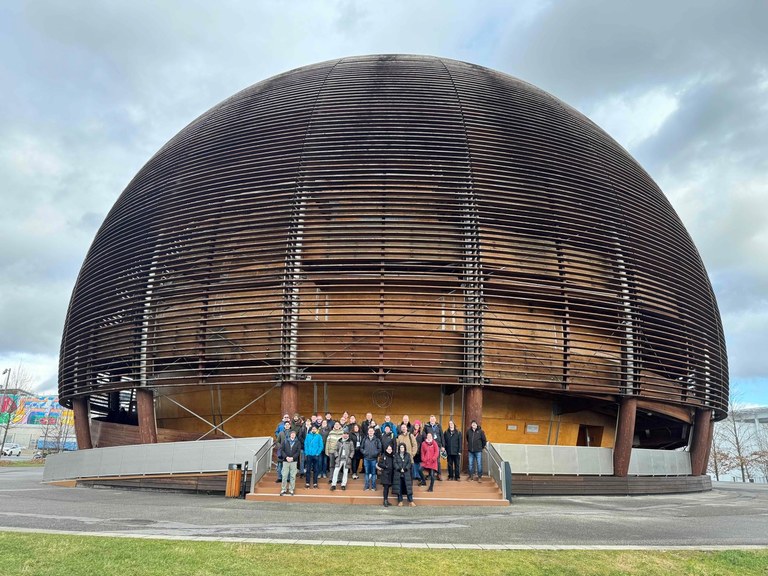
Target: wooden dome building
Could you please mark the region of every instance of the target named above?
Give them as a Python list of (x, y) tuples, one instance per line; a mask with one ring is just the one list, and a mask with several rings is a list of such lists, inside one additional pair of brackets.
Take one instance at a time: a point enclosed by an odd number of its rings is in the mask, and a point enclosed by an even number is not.
[(289, 71), (243, 90), (199, 117), (162, 148), (132, 180), (103, 223), (83, 264), (68, 310), (61, 351), (59, 385), (61, 401), (75, 409), (80, 447), (199, 438), (271, 435), (282, 413), (323, 411), (425, 418), (431, 414), (462, 427), (477, 418), (493, 442), (614, 447), (619, 460), (634, 447), (673, 448), (691, 445), (695, 473), (701, 473), (712, 422), (726, 414), (728, 393), (726, 351), (716, 300), (697, 250), (664, 194), (627, 152), (588, 119), (551, 95), (513, 77), (463, 62), (424, 56), (385, 55), (345, 58)]

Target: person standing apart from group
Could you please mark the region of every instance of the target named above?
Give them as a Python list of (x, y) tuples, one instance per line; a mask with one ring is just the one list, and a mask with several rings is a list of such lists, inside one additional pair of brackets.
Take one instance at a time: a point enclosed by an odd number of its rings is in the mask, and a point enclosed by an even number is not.
[(468, 456), (468, 462), (469, 480), (473, 480), (473, 470), (476, 470), (476, 479), (480, 482), (482, 475), (482, 451), (485, 449), (487, 442), (485, 434), (478, 424), (476, 420), (472, 420), (469, 428), (466, 433)]

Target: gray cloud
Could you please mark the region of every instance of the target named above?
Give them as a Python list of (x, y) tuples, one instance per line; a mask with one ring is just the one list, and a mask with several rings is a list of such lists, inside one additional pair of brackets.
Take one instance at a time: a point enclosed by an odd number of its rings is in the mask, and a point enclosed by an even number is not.
[[(611, 109), (605, 129), (617, 135), (666, 191), (698, 245), (713, 280), (726, 326), (733, 375), (768, 378), (768, 366), (761, 351), (768, 343), (768, 301), (768, 190), (767, 186), (768, 130), (768, 4), (761, 2), (680, 1), (486, 2), (403, 1), (362, 3), (345, 0), (278, 2), (88, 2), (84, 0), (25, 2), (11, 0), (0, 4), (0, 50), (5, 55), (0, 81), (6, 89), (0, 111), (0, 176), (3, 198), (0, 228), (0, 325), (13, 327), (0, 336), (0, 359), (16, 353), (37, 353), (55, 362), (66, 306), (78, 269), (98, 226), (124, 186), (157, 149), (195, 117), (231, 94), (255, 82), (291, 68), (346, 55), (373, 53), (427, 53), (465, 60), (499, 69), (540, 86), (591, 116)], [(675, 103), (664, 111), (653, 109), (661, 103)]]

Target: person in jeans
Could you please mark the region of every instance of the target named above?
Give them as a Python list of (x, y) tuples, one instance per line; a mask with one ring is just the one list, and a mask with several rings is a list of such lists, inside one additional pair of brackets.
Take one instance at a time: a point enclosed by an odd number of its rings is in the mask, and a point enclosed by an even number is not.
[(469, 480), (473, 480), (473, 470), (476, 469), (477, 481), (481, 481), (482, 471), (482, 451), (486, 448), (487, 440), (484, 431), (481, 429), (476, 420), (472, 420), (466, 435), (468, 454), (468, 462)]
[(421, 467), (421, 446), (425, 438), (425, 434), (423, 433), (420, 420), (416, 420), (413, 425), (412, 434), (416, 441), (416, 450), (413, 456), (413, 469), (412, 467), (413, 478), (419, 480), (419, 486), (424, 486), (426, 483)]
[(354, 451), (351, 464), (352, 478), (354, 480), (358, 479), (358, 472), (360, 463), (363, 458), (361, 450), (361, 444), (364, 437), (358, 424), (353, 424), (350, 431), (349, 439), (352, 444)]
[(314, 488), (318, 488), (318, 478), (320, 470), (320, 460), (323, 449), (323, 440), (316, 426), (312, 426), (306, 437), (304, 444), (304, 449), (307, 466), (305, 481), (305, 488), (310, 488), (310, 482)]
[(349, 469), (351, 465), (352, 459), (355, 449), (352, 443), (349, 439), (349, 432), (345, 428), (342, 433), (342, 439), (337, 442), (334, 458), (335, 465), (332, 477), (331, 491), (336, 490), (336, 486), (339, 474), (343, 469), (343, 475), (341, 485), (342, 490), (346, 490)]
[[(413, 499), (413, 490), (412, 486), (413, 480), (411, 472), (412, 466), (412, 457), (407, 449), (407, 445), (403, 442), (399, 442), (400, 438), (398, 436), (397, 452), (394, 458), (393, 465), (393, 480), (394, 490), (396, 491), (398, 500), (398, 506), (403, 506), (403, 496), (405, 493), (410, 506), (415, 506)], [(403, 429), (407, 432), (407, 428), (403, 425)]]
[(276, 443), (277, 449), (277, 464), (276, 468), (277, 474), (277, 483), (282, 483), (282, 469), (284, 461), (284, 457), (282, 453), (282, 445), (287, 438), (292, 427), (290, 420), (286, 420), (280, 426), (281, 430), (277, 435)]
[(283, 443), (281, 448), (284, 460), (283, 463), (283, 470), (281, 490), (280, 496), (287, 494), (294, 495), (297, 469), (300, 451), (300, 443), (296, 436), (296, 430), (290, 430), (288, 438)]
[(364, 471), (365, 475), (364, 490), (366, 491), (370, 489), (375, 491), (376, 487), (376, 466), (377, 460), (381, 451), (381, 440), (375, 436), (375, 428), (371, 426), (367, 430), (367, 435), (363, 440), (361, 444), (361, 450), (364, 460)]
[(450, 420), (448, 424), (448, 429), (443, 433), (444, 446), (447, 456), (448, 480), (460, 481), (460, 475), (459, 460), (462, 448), (462, 440), (461, 433), (456, 428), (454, 421)]

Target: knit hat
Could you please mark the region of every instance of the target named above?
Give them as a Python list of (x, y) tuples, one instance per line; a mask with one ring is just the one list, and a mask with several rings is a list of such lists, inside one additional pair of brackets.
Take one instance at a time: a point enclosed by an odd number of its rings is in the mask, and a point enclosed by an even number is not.
[(421, 425), (421, 421), (419, 420), (415, 420), (414, 423), (414, 425), (419, 425), (419, 426)]

